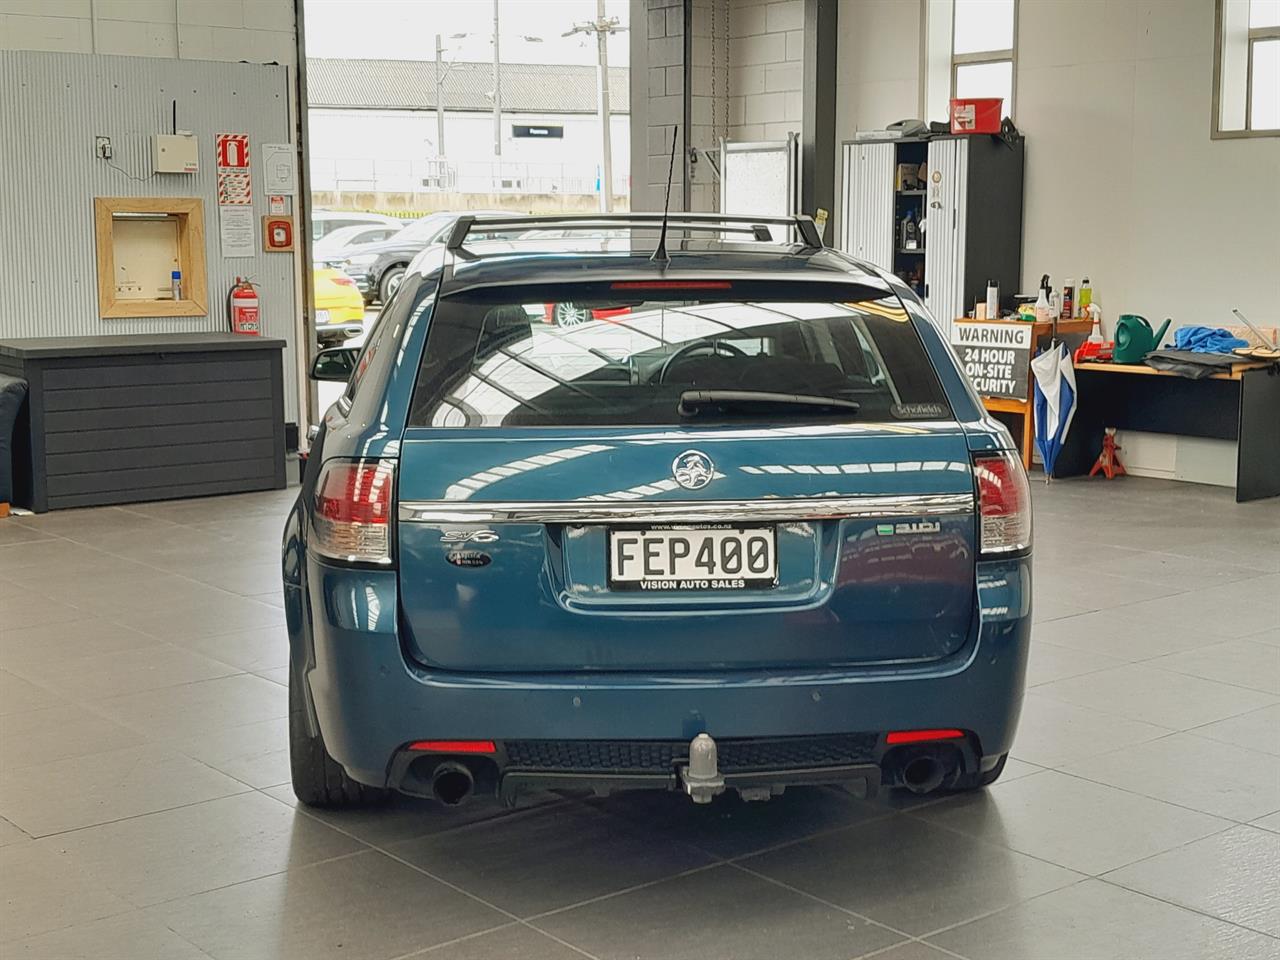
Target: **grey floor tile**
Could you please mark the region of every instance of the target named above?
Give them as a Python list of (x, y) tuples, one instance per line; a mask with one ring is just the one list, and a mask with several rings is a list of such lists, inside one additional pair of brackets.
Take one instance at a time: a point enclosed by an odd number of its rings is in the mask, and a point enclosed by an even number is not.
[(1261, 708), (1277, 702), (1277, 698), (1260, 692), (1164, 670), (1143, 664), (1128, 664), (1123, 666), (1054, 682), (1035, 689), (1038, 694), (1117, 716), (1179, 730), (1184, 730)]
[(1241, 746), (1280, 757), (1280, 703), (1224, 720), (1191, 729), (1187, 732), (1192, 735)]
[(1075, 649), (1044, 641), (1036, 636), (1031, 645), (1026, 684), (1030, 687), (1121, 665), (1126, 661), (1103, 654)]
[(289, 680), (290, 667), (284, 667), (254, 671), (254, 675), (258, 676), (273, 683), (287, 688)]
[(1162, 552), (1145, 552), (1140, 555), (1109, 559), (1090, 565), (1089, 574), (1101, 579), (1117, 576), (1140, 579), (1175, 587), (1179, 592), (1202, 589), (1211, 586), (1257, 578), (1261, 575), (1256, 568), (1225, 563), (1206, 563), (1203, 559)]
[(978, 916), (1080, 880), (1080, 874), (909, 816), (893, 816), (781, 848), (742, 861), (742, 866), (916, 937)]
[(1228, 819), (1248, 821), (1280, 808), (1280, 758), (1231, 744), (1216, 742), (1184, 734), (1175, 735), (1064, 765), (1061, 769), (1065, 772)]
[(245, 791), (247, 786), (187, 757), (159, 746), (148, 745), (35, 765), (0, 770), (0, 814), (34, 838), (185, 805)]
[(378, 852), (372, 851), (222, 888), (149, 908), (146, 912), (218, 960), (385, 960), (507, 923), (510, 918)]
[(1011, 756), (1038, 765), (1051, 767), (1075, 759), (1083, 758), (1124, 745), (1143, 742), (1167, 735), (1172, 730), (1156, 725), (1105, 714), (1098, 710), (1053, 699), (1035, 691), (1026, 694)]
[(74, 657), (16, 669), (35, 682), (76, 701), (93, 701), (121, 695), (217, 678), (241, 672), (238, 668), (187, 650), (173, 644), (160, 644), (105, 654)]
[(1166, 656), (1149, 661), (1149, 665), (1181, 673), (1257, 690), (1274, 695), (1280, 695), (1280, 648), (1245, 639), (1220, 643), (1194, 650)]
[(0, 670), (0, 717), (53, 707), (68, 703), (63, 697), (5, 670)]
[[(0, 941), (18, 940), (66, 927), (129, 911), (132, 907), (127, 902), (105, 890), (99, 884), (56, 853), (34, 842), (0, 846), (0, 880), (3, 884), (3, 894), (0, 898)], [(9, 948), (5, 946), (0, 953), (8, 960)]]
[(952, 952), (945, 952), (922, 941), (911, 941), (886, 950), (864, 955), (867, 960), (955, 960), (959, 955)]
[(53, 538), (52, 534), (24, 525), (18, 521), (11, 518), (0, 519), (0, 547), (33, 542)]
[(287, 689), (258, 677), (242, 674), (115, 697), (97, 702), (96, 707), (109, 717), (157, 738), (195, 737), (206, 731), (287, 717)]
[(168, 605), (154, 605), (112, 612), (112, 617), (122, 623), (162, 640), (179, 642), (196, 637), (249, 629), (284, 626), (284, 612), (279, 608), (240, 596), (220, 591), (218, 596), (191, 602), (184, 601)]
[(458, 833), (424, 837), (392, 845), (388, 850), (431, 873), (519, 917), (527, 917), (668, 877), (714, 861), (710, 855), (686, 843), (666, 837), (655, 844), (653, 831), (640, 830), (579, 803), (544, 807), (523, 816), (472, 826)]
[(1248, 826), (1238, 826), (1224, 832), (1126, 867), (1105, 876), (1106, 880), (1148, 895), (1199, 911), (1280, 938), (1280, 835)]
[(94, 921), (81, 923), (8, 944), (1, 953), (6, 960), (148, 960), (210, 960), (209, 955), (176, 934), (157, 920), (132, 912)]
[(886, 804), (868, 803), (841, 789), (793, 788), (766, 802), (744, 803), (736, 793), (726, 793), (705, 805), (694, 804), (686, 795), (659, 791), (638, 791), (615, 794), (593, 804), (606, 813), (620, 818), (642, 830), (693, 845), (724, 858), (736, 857), (825, 831), (838, 829), (893, 812)]
[(520, 804), (514, 808), (505, 807), (496, 798), (476, 796), (461, 806), (447, 807), (433, 800), (393, 795), (385, 805), (365, 809), (343, 810), (322, 810), (303, 807), (297, 800), (289, 783), (281, 784), (265, 789), (265, 793), (282, 802), (305, 810), (306, 815), (320, 820), (372, 846), (382, 847), (430, 835), (447, 833), (474, 824), (489, 824), (513, 818), (520, 818), (548, 804), (567, 804), (562, 798), (550, 793), (540, 793), (521, 798)]
[[(1229, 591), (1223, 599), (1222, 588), (1207, 588), (1166, 598), (1142, 601), (1117, 609), (1120, 615), (1141, 624), (1166, 624), (1199, 631), (1223, 639), (1233, 639), (1247, 636), (1275, 626), (1276, 611), (1270, 606), (1261, 602), (1234, 600), (1236, 591)], [(1270, 548), (1280, 554), (1280, 544)]]
[(1270, 830), (1274, 832), (1280, 833), (1280, 810), (1274, 813), (1258, 819), (1252, 822), (1252, 825), (1264, 829)]
[(71, 702), (5, 717), (0, 722), (0, 769), (27, 766), (139, 745), (146, 740), (141, 734)]
[(582, 960), (584, 953), (565, 945), (548, 935), (521, 923), (513, 923), (505, 927), (432, 948), (413, 956), (428, 960), (445, 957), (451, 960)]
[(1253, 634), (1251, 634), (1246, 638), (1252, 642), (1265, 643), (1272, 646), (1280, 646), (1280, 627), (1275, 627)]
[(264, 788), (289, 781), (290, 769), (287, 718), (279, 718), (230, 727), (212, 729), (204, 733), (169, 742), (176, 750), (255, 788)]
[(85, 618), (87, 614), (84, 609), (51, 599), (42, 599), (34, 604), (23, 599), (10, 598), (0, 603), (0, 619), (4, 623), (6, 630), (19, 630), (27, 627), (68, 622)]
[(11, 844), (27, 842), (31, 839), (27, 834), (7, 820), (0, 818), (0, 846), (6, 846)]
[(1227, 828), (1231, 822), (1111, 787), (1053, 771), (1046, 771), (1004, 784), (998, 784), (984, 792), (955, 797), (945, 804), (926, 807), (912, 815), (1083, 873), (1096, 875), (1165, 851)]
[(288, 631), (281, 625), (235, 632), (206, 635), (182, 641), (184, 647), (247, 672), (258, 672), (287, 666), (289, 661)]
[(903, 936), (774, 884), (727, 864), (658, 883), (541, 918), (533, 924), (603, 960), (705, 960), (709, 957), (731, 957), (737, 960), (759, 960), (788, 956), (817, 960), (845, 960), (903, 940)]
[(104, 657), (120, 655), (139, 649), (157, 646), (155, 638), (94, 615), (88, 615), (83, 619), (59, 623), (45, 624), (0, 632), (0, 665), (16, 673), (32, 677), (46, 675), (74, 659), (97, 656)]
[(1140, 661), (1184, 650), (1199, 648), (1216, 642), (1220, 639), (1195, 630), (1162, 624), (1157, 628), (1120, 617), (1111, 611), (1095, 611), (1035, 625), (1033, 629), (1033, 643), (1044, 642), (1092, 653), (1100, 654), (1129, 662)]
[(259, 793), (247, 793), (83, 829), (37, 841), (55, 850), (100, 882), (103, 888), (140, 908), (369, 849), (364, 845)]
[(1035, 899), (931, 938), (937, 945), (980, 960), (1275, 960), (1280, 954), (1279, 940), (1092, 879)]

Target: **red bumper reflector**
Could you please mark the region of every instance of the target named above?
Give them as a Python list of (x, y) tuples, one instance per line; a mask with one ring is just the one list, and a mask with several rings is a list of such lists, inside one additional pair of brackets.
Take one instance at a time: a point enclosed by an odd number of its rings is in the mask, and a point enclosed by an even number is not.
[(728, 281), (666, 280), (653, 280), (651, 281), (619, 281), (611, 284), (611, 290), (731, 290), (732, 284)]
[(965, 735), (963, 731), (956, 729), (926, 729), (910, 731), (896, 731), (888, 733), (886, 740), (887, 744), (894, 745), (963, 738)]
[(411, 751), (448, 753), (453, 754), (492, 754), (496, 752), (496, 747), (494, 742), (490, 740), (424, 740), (411, 743), (407, 748)]

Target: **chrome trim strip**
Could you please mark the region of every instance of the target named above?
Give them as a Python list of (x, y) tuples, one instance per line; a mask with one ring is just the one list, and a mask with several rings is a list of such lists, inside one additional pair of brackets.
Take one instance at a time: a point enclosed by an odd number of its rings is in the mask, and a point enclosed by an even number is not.
[(398, 506), (400, 522), (446, 524), (532, 523), (579, 525), (622, 522), (682, 522), (703, 523), (742, 520), (779, 522), (847, 518), (887, 518), (955, 515), (974, 512), (974, 497), (970, 494), (940, 494), (928, 495), (829, 497), (728, 501), (645, 501), (613, 502), (593, 500), (558, 502), (526, 502), (404, 501)]

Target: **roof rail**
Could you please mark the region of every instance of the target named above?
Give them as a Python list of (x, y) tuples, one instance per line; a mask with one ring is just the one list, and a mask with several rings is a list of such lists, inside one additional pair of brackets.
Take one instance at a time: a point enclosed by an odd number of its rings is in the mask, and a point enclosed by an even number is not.
[[(584, 231), (631, 228), (660, 228), (664, 218), (663, 213), (621, 213), (617, 214), (568, 214), (509, 217), (477, 217), (473, 215), (462, 215), (454, 222), (445, 247), (455, 253), (462, 250), (472, 229), (479, 223), (486, 233), (516, 233), (540, 228)], [(770, 226), (784, 226), (794, 229), (806, 248), (821, 249), (825, 246), (813, 218), (804, 215), (788, 216), (757, 216), (707, 213), (671, 213), (666, 218), (669, 229), (697, 232), (743, 234), (763, 242), (773, 242)]]

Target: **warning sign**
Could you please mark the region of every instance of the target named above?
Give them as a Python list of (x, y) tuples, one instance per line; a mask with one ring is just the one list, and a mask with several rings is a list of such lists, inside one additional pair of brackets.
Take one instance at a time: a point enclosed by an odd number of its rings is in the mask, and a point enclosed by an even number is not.
[(215, 138), (217, 175), (217, 187), (218, 205), (247, 206), (252, 205), (252, 198), (248, 134), (218, 133)]
[(1027, 399), (1029, 382), (1029, 366), (1032, 347), (1032, 324), (1013, 321), (980, 323), (958, 322), (952, 326), (951, 341), (974, 388), (980, 395)]

